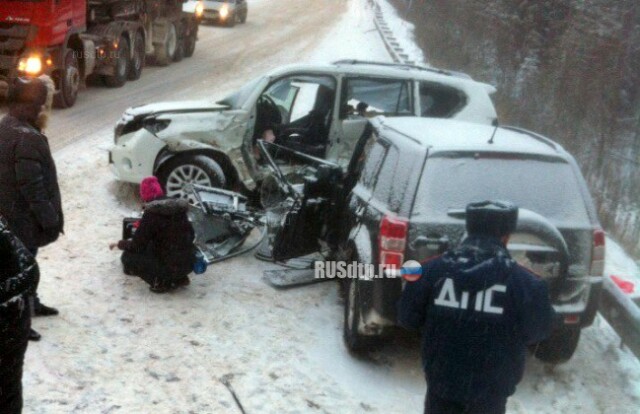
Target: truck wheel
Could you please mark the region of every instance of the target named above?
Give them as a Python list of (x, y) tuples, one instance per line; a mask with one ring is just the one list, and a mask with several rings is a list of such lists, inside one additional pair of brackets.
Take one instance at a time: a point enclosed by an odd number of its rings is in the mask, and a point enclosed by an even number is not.
[(80, 73), (78, 59), (73, 50), (68, 50), (65, 55), (64, 64), (64, 68), (61, 70), (59, 82), (59, 92), (54, 95), (54, 106), (58, 108), (67, 108), (72, 106), (75, 104), (80, 84)]
[(571, 359), (577, 347), (579, 340), (581, 331), (579, 327), (563, 327), (552, 332), (551, 336), (537, 345), (534, 351), (534, 356), (545, 363), (558, 364), (566, 362)]
[(180, 37), (178, 40), (173, 58), (174, 63), (175, 62), (179, 62), (183, 59), (185, 55), (186, 37)]
[(184, 47), (185, 53), (185, 57), (189, 58), (192, 57), (195, 51), (197, 38), (197, 34), (193, 33), (192, 32), (185, 40), (185, 49)]
[(176, 197), (187, 199), (192, 203), (196, 202), (191, 191), (191, 185), (196, 184), (206, 186), (221, 188), (227, 183), (222, 168), (215, 161), (208, 157), (203, 155), (194, 155), (192, 156), (178, 156), (170, 160), (162, 166), (158, 175), (165, 188), (167, 197)]
[(360, 334), (358, 330), (359, 322), (361, 318), (360, 307), (361, 301), (358, 286), (358, 279), (348, 279), (346, 282), (346, 288), (344, 306), (344, 314), (343, 335), (345, 344), (350, 352), (356, 354), (360, 354), (369, 349), (372, 344), (371, 338)]
[(121, 87), (126, 83), (129, 72), (130, 52), (128, 41), (124, 37), (120, 37), (116, 65), (114, 69), (114, 75), (104, 77), (105, 84), (109, 87)]
[(157, 65), (161, 66), (165, 66), (169, 65), (174, 58), (176, 52), (178, 41), (177, 31), (174, 23), (170, 23), (166, 36), (162, 44), (154, 45), (154, 54), (155, 60)]
[(141, 33), (137, 33), (135, 39), (134, 50), (132, 58), (129, 64), (128, 80), (137, 80), (140, 78), (144, 65), (145, 67), (146, 52), (145, 47), (144, 38)]

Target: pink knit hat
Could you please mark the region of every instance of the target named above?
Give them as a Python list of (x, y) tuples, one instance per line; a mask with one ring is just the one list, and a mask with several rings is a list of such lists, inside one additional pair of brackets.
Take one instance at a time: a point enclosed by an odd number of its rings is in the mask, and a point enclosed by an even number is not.
[(157, 198), (164, 196), (164, 192), (158, 180), (155, 176), (151, 176), (143, 179), (140, 185), (140, 196), (144, 202), (148, 202), (152, 201)]

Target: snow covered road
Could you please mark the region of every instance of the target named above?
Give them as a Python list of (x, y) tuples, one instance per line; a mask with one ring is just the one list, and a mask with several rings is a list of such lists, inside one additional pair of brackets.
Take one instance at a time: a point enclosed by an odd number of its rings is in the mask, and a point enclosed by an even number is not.
[[(41, 295), (43, 302), (60, 308), (60, 317), (34, 320), (34, 327), (43, 334), (42, 342), (29, 344), (24, 378), (26, 413), (240, 413), (226, 382), (230, 385), (247, 413), (420, 413), (425, 387), (419, 359), (419, 346), (415, 338), (402, 338), (362, 360), (350, 357), (341, 341), (342, 305), (333, 282), (286, 291), (276, 291), (261, 281), (262, 271), (270, 266), (247, 255), (211, 266), (205, 275), (193, 277), (190, 287), (168, 295), (154, 295), (141, 280), (122, 275), (117, 252), (108, 251), (108, 243), (119, 239), (121, 219), (137, 209), (135, 187), (116, 183), (109, 172), (106, 154), (101, 148), (111, 143), (113, 123), (127, 106), (151, 101), (220, 96), (256, 75), (281, 64), (303, 61), (326, 61), (347, 57), (374, 60), (389, 59), (375, 31), (364, 0), (298, 0), (285, 2), (253, 0), (247, 25), (229, 29), (203, 26), (196, 56), (168, 68), (150, 68), (139, 81), (121, 90), (84, 90), (75, 108), (56, 112), (49, 132), (55, 148), (66, 215), (66, 235), (39, 255), (42, 270)], [(552, 371), (531, 358), (524, 380), (509, 403), (509, 413), (637, 413), (640, 402), (640, 364), (620, 344), (612, 330), (599, 318), (594, 326), (585, 331), (575, 358)], [(609, 243), (608, 273), (629, 274), (638, 269)]]

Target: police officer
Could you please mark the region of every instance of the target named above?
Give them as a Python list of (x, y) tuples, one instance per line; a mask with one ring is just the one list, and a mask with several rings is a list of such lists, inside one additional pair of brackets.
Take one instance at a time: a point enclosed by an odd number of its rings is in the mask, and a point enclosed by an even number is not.
[(510, 235), (516, 228), (518, 208), (509, 202), (486, 201), (467, 205), (466, 211), (466, 225), (468, 236), (459, 246), (424, 264), (421, 278), (416, 281), (407, 283), (399, 304), (399, 323), (409, 329), (422, 331), (423, 362), (428, 388), (425, 404), (425, 413), (505, 414), (507, 398), (512, 395), (523, 375), (527, 345), (538, 343), (549, 335), (554, 315), (545, 282), (518, 264), (511, 258), (506, 246)]

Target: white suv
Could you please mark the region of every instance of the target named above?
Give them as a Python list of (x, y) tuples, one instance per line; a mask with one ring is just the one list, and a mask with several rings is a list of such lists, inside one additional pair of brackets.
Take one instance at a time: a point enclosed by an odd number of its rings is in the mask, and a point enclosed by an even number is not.
[(241, 191), (254, 191), (268, 170), (256, 155), (255, 144), (268, 130), (277, 143), (345, 167), (349, 161), (356, 142), (363, 132), (369, 118), (377, 115), (449, 118), (490, 125), (496, 120), (496, 113), (489, 95), (495, 92), (495, 87), (472, 80), (468, 75), (426, 67), (350, 60), (324, 65), (294, 65), (275, 70), (250, 82), (228, 97), (216, 103), (200, 101), (150, 104), (128, 109), (115, 127), (115, 144), (110, 151), (110, 160), (118, 180), (138, 183), (146, 176), (157, 175), (166, 187), (168, 195), (188, 197), (190, 184), (226, 187)]

